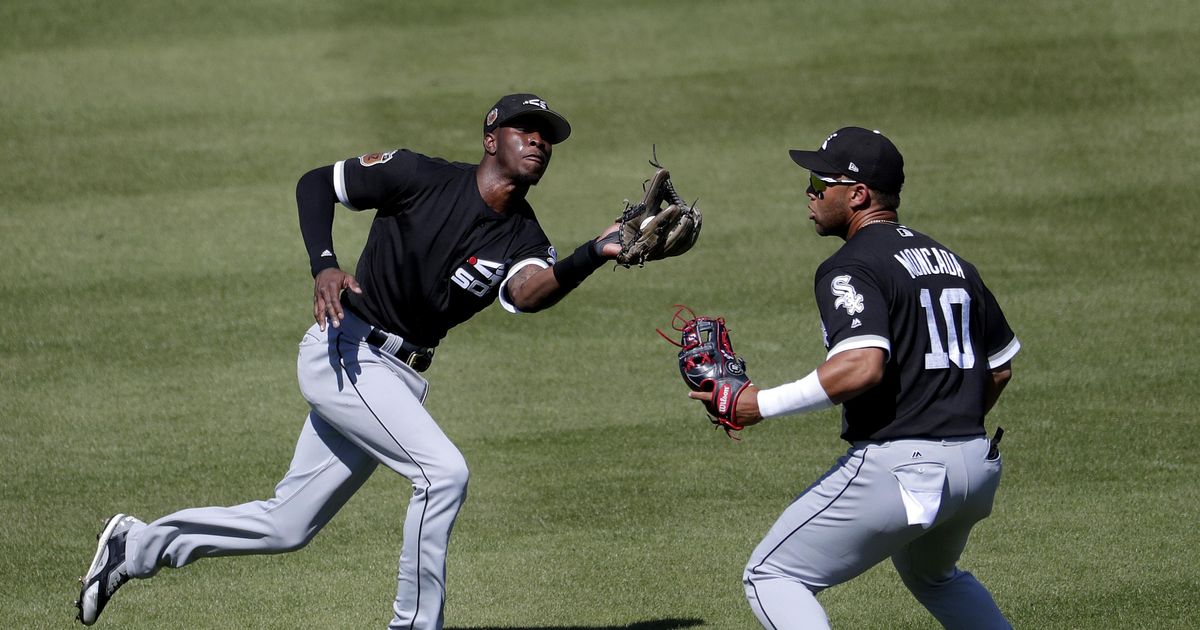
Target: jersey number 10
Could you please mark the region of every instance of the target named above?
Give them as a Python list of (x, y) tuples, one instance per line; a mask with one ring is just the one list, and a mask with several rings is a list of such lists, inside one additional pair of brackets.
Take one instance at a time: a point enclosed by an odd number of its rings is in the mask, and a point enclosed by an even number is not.
[[(970, 369), (974, 366), (975, 360), (970, 334), (970, 294), (963, 288), (948, 288), (941, 291), (939, 299), (940, 309), (935, 309), (929, 289), (921, 289), (920, 300), (925, 314), (929, 332), (930, 352), (925, 354), (925, 369), (948, 369), (951, 363), (963, 369)], [(944, 345), (938, 328), (937, 315), (939, 310), (945, 323), (946, 339)], [(956, 323), (953, 305), (960, 305), (961, 319)]]

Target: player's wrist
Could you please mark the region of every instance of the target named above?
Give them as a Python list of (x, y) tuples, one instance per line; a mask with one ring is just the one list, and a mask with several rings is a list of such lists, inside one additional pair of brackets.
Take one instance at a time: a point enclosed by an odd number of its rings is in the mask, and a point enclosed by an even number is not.
[[(615, 231), (590, 241), (596, 254), (606, 261), (616, 257), (620, 253), (621, 235), (619, 231)], [(612, 244), (617, 246), (617, 250), (610, 255), (605, 255), (604, 250), (605, 246)]]
[(743, 426), (750, 426), (759, 423), (763, 418), (758, 398), (761, 390), (751, 383), (746, 388), (739, 397), (736, 409), (736, 421)]
[(816, 369), (808, 375), (797, 381), (769, 389), (758, 390), (756, 400), (759, 413), (764, 419), (786, 415), (809, 412), (832, 407), (834, 404), (820, 383)]
[(592, 239), (579, 246), (571, 255), (556, 262), (552, 269), (556, 280), (560, 286), (567, 288), (574, 288), (580, 284), (597, 269), (604, 265), (607, 259), (600, 253), (597, 245), (597, 239)]
[(324, 256), (311, 261), (310, 262), (311, 272), (314, 279), (322, 272), (328, 269), (341, 269), (335, 256)]

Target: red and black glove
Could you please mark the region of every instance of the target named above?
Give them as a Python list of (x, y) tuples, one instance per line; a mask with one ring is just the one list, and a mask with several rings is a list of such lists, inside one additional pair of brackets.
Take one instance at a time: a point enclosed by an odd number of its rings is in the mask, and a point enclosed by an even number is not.
[[(736, 421), (735, 412), (739, 398), (752, 383), (746, 373), (745, 361), (733, 351), (729, 338), (729, 332), (723, 318), (698, 317), (687, 307), (679, 306), (673, 319), (673, 328), (681, 334), (680, 342), (675, 342), (659, 331), (669, 341), (679, 347), (678, 362), (681, 376), (692, 391), (711, 392), (712, 398), (704, 403), (714, 425), (724, 428), (732, 438), (732, 431), (740, 431), (744, 426)], [(682, 314), (685, 310), (691, 317), (686, 320)]]

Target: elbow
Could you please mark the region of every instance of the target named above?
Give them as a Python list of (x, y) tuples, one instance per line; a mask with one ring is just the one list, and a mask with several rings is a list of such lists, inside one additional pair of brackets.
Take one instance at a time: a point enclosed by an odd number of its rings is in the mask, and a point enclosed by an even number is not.
[(857, 372), (858, 377), (858, 381), (853, 388), (855, 392), (861, 392), (875, 387), (883, 382), (885, 374), (885, 366), (883, 362), (870, 361), (862, 364)]
[(301, 176), (297, 183), (296, 190), (297, 198), (300, 199), (310, 195), (327, 196), (332, 197), (334, 189), (333, 182), (333, 167), (329, 165), (313, 169)]
[(1006, 363), (992, 371), (992, 379), (998, 388), (1002, 388), (1008, 384), (1012, 377), (1012, 372), (1011, 363)]
[(546, 310), (557, 303), (561, 296), (547, 295), (540, 298), (528, 297), (524, 299), (519, 299), (512, 302), (522, 313), (536, 313)]
[(546, 309), (551, 305), (545, 300), (538, 300), (529, 291), (524, 290), (525, 286), (524, 283), (519, 283), (520, 287), (516, 290), (507, 290), (507, 301), (521, 313), (536, 313)]
[(886, 356), (880, 348), (866, 348), (843, 352), (832, 358), (819, 368), (821, 382), (831, 400), (839, 404), (881, 384), (884, 380), (886, 372)]
[(865, 382), (864, 384), (866, 388), (872, 388), (882, 383), (885, 375), (885, 366), (881, 363), (874, 363), (865, 370), (864, 378)]
[(542, 304), (530, 302), (531, 303), (525, 303), (518, 301), (513, 303), (521, 313), (536, 313), (545, 310), (546, 306)]
[(855, 372), (858, 377), (859, 391), (872, 388), (883, 382), (886, 372), (886, 355), (884, 351), (878, 348), (867, 348), (856, 352), (854, 356)]

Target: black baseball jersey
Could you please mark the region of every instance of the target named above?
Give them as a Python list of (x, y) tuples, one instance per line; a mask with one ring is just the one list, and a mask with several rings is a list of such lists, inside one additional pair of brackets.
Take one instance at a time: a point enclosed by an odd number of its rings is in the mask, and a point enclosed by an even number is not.
[(881, 222), (862, 228), (818, 268), (815, 277), (815, 292), (829, 357), (853, 348), (880, 347), (888, 354), (883, 382), (843, 404), (843, 438), (849, 441), (983, 435), (985, 389), (991, 370), (1009, 361), (1021, 348), (994, 297), (982, 281), (974, 266), (931, 238), (906, 227)]
[[(435, 347), (450, 328), (470, 318), (498, 298), (503, 281), (515, 270), (532, 263), (545, 268), (554, 263), (556, 254), (527, 202), (522, 199), (516, 210), (501, 214), (491, 209), (482, 198), (476, 182), (476, 165), (450, 162), (402, 149), (348, 159), (334, 164), (333, 181), (338, 201), (350, 209), (378, 209), (355, 274), (363, 293), (344, 292), (343, 300), (370, 323), (422, 346)], [(515, 313), (516, 309), (501, 296), (505, 308)]]

